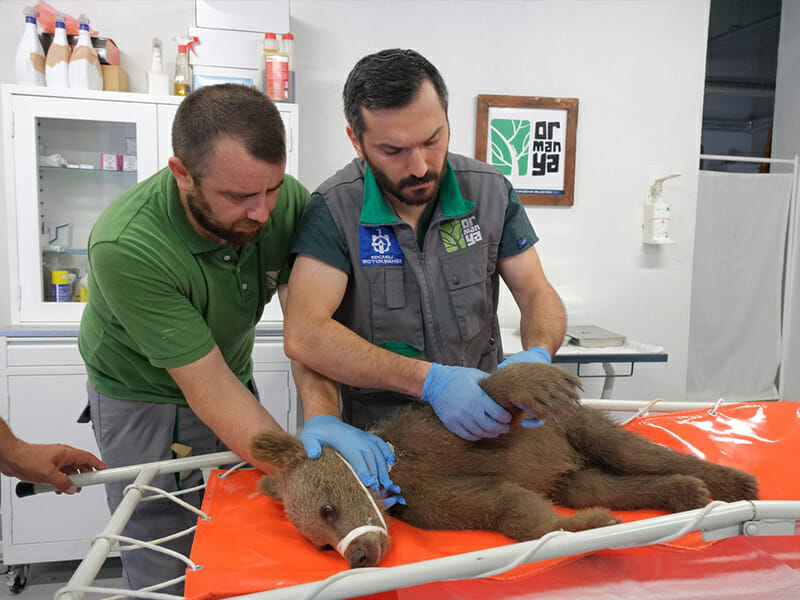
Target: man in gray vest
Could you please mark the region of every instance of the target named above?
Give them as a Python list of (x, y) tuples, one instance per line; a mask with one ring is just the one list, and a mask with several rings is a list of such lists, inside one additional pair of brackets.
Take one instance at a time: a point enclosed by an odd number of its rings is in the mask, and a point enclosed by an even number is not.
[[(477, 384), (488, 372), (515, 361), (549, 362), (563, 339), (567, 319), (562, 302), (546, 278), (534, 246), (537, 237), (512, 186), (495, 167), (449, 152), (448, 92), (439, 71), (414, 50), (389, 49), (362, 58), (350, 72), (343, 92), (348, 135), (359, 156), (321, 185), (312, 196), (292, 250), (296, 258), (290, 278), (285, 327), (285, 351), (290, 356), (341, 385), (342, 412), (333, 382), (327, 394), (317, 394), (303, 405), (306, 422), (302, 437), (310, 456), (316, 454), (311, 445), (350, 444), (375, 465), (376, 480), (386, 481), (386, 455), (361, 431), (400, 405), (419, 400), (430, 403), (445, 426), (467, 441), (497, 436), (509, 430), (510, 414), (490, 399)], [(524, 350), (504, 360), (497, 312), (499, 277), (503, 277), (521, 311), (520, 329)], [(528, 419), (527, 427), (542, 423)]]

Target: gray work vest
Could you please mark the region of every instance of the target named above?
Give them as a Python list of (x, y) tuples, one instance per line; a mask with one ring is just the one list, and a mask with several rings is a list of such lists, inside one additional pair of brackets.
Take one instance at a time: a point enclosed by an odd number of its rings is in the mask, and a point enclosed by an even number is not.
[[(328, 180), (317, 190), (323, 197), (349, 253), (352, 271), (342, 303), (334, 315), (335, 319), (371, 343), (408, 356), (449, 365), (460, 365), (493, 371), (503, 355), (497, 313), (499, 283), (496, 263), (508, 200), (508, 190), (504, 179), (498, 170), (475, 160), (449, 153), (447, 171), (440, 188), (439, 200), (420, 251), (414, 230), (399, 218), (380, 192), (371, 173), (362, 160), (356, 159)], [(365, 428), (398, 406), (414, 399), (398, 393), (342, 386), (344, 420)]]

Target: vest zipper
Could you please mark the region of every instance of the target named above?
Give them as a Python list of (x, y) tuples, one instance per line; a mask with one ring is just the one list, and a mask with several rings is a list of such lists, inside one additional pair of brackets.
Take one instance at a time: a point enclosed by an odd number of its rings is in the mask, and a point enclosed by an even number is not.
[[(427, 315), (430, 326), (435, 335), (435, 339), (438, 346), (438, 354), (443, 364), (447, 364), (450, 362), (444, 350), (444, 345), (441, 336), (440, 328), (435, 324), (436, 320), (435, 318), (436, 312), (435, 299), (432, 293), (431, 277), (426, 263), (424, 254), (415, 242), (414, 247), (418, 256), (420, 265), (425, 278), (425, 293), (428, 299), (428, 303), (431, 309), (431, 314)], [(427, 238), (430, 229), (430, 225), (425, 237)], [(423, 241), (424, 246), (427, 240)]]

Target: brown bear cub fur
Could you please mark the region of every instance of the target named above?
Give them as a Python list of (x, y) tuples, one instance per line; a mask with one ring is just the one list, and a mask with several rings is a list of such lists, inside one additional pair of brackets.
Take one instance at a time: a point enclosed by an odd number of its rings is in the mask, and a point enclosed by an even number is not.
[[(428, 404), (403, 408), (369, 430), (393, 445), (397, 461), (390, 474), (408, 503), (392, 515), (424, 529), (480, 529), (496, 531), (518, 541), (535, 539), (553, 530), (579, 531), (618, 522), (608, 510), (658, 509), (675, 512), (699, 508), (714, 500), (733, 501), (758, 498), (756, 477), (733, 468), (718, 465), (663, 447), (617, 425), (599, 411), (579, 405), (579, 378), (558, 367), (536, 363), (513, 364), (497, 371), (480, 383), (485, 392), (515, 416), (509, 433), (493, 439), (467, 442), (446, 429)], [(276, 463), (281, 469), (280, 475), (262, 478), (261, 491), (283, 502), (288, 516), (301, 533), (319, 547), (334, 546), (351, 530), (364, 524), (381, 525), (357, 479), (335, 452), (326, 448), (319, 460), (308, 459), (298, 438), (282, 432), (256, 435), (252, 443), (255, 457)], [(351, 566), (374, 566), (388, 550), (388, 537), (369, 532), (355, 540), (344, 555)], [(524, 429), (517, 424), (526, 415), (516, 405), (521, 405), (546, 423), (537, 429)], [(550, 503), (579, 509), (573, 516), (560, 517)]]

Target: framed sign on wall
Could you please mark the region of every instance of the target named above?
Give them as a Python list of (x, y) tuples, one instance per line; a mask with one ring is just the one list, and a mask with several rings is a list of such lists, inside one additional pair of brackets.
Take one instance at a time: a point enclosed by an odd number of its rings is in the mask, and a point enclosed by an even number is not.
[(574, 201), (574, 181), (578, 99), (498, 95), (478, 95), (475, 158), (500, 169), (511, 182), (524, 205), (543, 205), (572, 206)]

